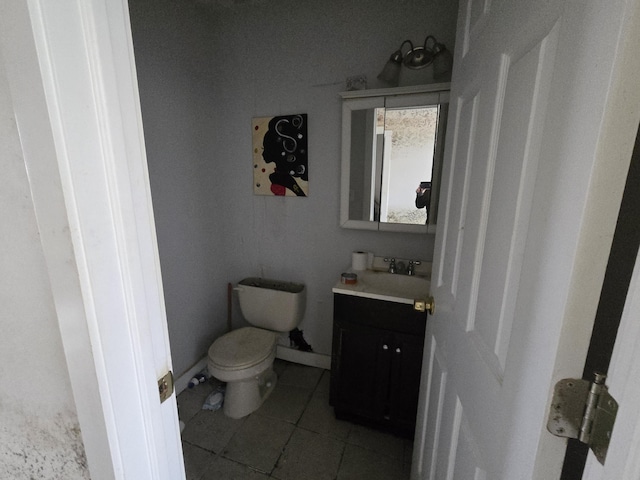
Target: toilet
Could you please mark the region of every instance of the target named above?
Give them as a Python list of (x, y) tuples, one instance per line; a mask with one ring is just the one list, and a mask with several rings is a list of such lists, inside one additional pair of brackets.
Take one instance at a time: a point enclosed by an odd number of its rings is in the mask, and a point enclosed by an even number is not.
[(279, 333), (291, 331), (298, 326), (304, 314), (306, 305), (306, 290), (305, 285), (281, 281), (250, 277), (240, 281), (236, 289), (243, 318), (253, 326), (240, 328), (217, 338), (208, 350), (208, 369), (210, 374), (219, 380), (227, 383), (223, 408), (225, 415), (232, 418), (241, 418), (258, 409), (274, 389), (277, 379), (273, 366)]

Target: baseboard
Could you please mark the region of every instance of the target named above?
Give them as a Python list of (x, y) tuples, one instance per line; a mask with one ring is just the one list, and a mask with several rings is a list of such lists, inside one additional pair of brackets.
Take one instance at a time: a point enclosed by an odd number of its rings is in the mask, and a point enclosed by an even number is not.
[[(308, 366), (330, 370), (331, 362), (331, 355), (320, 354), (313, 352), (306, 352), (281, 345), (277, 345), (276, 358)], [(176, 395), (188, 388), (188, 383), (195, 375), (203, 370), (207, 367), (208, 358), (205, 356), (178, 378), (174, 380), (174, 387)]]
[(201, 359), (182, 375), (178, 378), (174, 380), (174, 388), (177, 396), (183, 391), (188, 388), (188, 383), (195, 375), (203, 370), (207, 367), (208, 359), (206, 356)]
[(316, 367), (330, 370), (331, 362), (331, 355), (320, 354), (313, 352), (307, 352), (281, 345), (277, 345), (276, 358), (308, 366)]

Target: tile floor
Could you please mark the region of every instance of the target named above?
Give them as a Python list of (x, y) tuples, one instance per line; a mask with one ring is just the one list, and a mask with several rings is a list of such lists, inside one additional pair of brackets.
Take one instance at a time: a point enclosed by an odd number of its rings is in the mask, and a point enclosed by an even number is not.
[(312, 480), (405, 480), (409, 478), (412, 447), (411, 441), (336, 419), (329, 404), (329, 371), (276, 360), (274, 367), (279, 377), (275, 390), (259, 410), (242, 419), (234, 420), (225, 416), (221, 410), (213, 411), (200, 409), (206, 397), (215, 387), (215, 380), (184, 391), (178, 396), (179, 416), (186, 425), (182, 435), (187, 480), (243, 480), (247, 479)]

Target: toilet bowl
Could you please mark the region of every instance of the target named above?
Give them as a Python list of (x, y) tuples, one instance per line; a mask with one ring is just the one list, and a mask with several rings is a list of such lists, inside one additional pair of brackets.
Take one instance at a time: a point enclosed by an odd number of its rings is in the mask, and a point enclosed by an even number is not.
[(272, 332), (254, 327), (243, 327), (219, 338), (209, 347), (208, 360), (208, 367), (209, 373), (219, 380), (227, 383), (223, 408), (224, 413), (231, 418), (241, 418), (256, 410), (267, 398), (275, 386), (277, 379), (272, 367), (276, 352), (277, 336)]
[(208, 350), (208, 371), (216, 378), (227, 383), (223, 408), (224, 414), (232, 418), (241, 418), (257, 410), (268, 397), (276, 385), (277, 377), (273, 369), (278, 337), (278, 332), (286, 332), (294, 329), (299, 323), (303, 316), (306, 303), (306, 290), (304, 285), (251, 277), (243, 280), (237, 286), (240, 308), (246, 320), (254, 326), (240, 328), (217, 338)]

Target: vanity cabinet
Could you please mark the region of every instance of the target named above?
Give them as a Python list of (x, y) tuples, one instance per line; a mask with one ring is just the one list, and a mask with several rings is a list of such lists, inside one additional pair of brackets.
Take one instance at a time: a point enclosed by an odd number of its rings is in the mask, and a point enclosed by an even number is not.
[(420, 382), (426, 314), (415, 311), (412, 305), (334, 293), (334, 314), (330, 401), (338, 418), (351, 420), (377, 427), (411, 438), (414, 434)]

